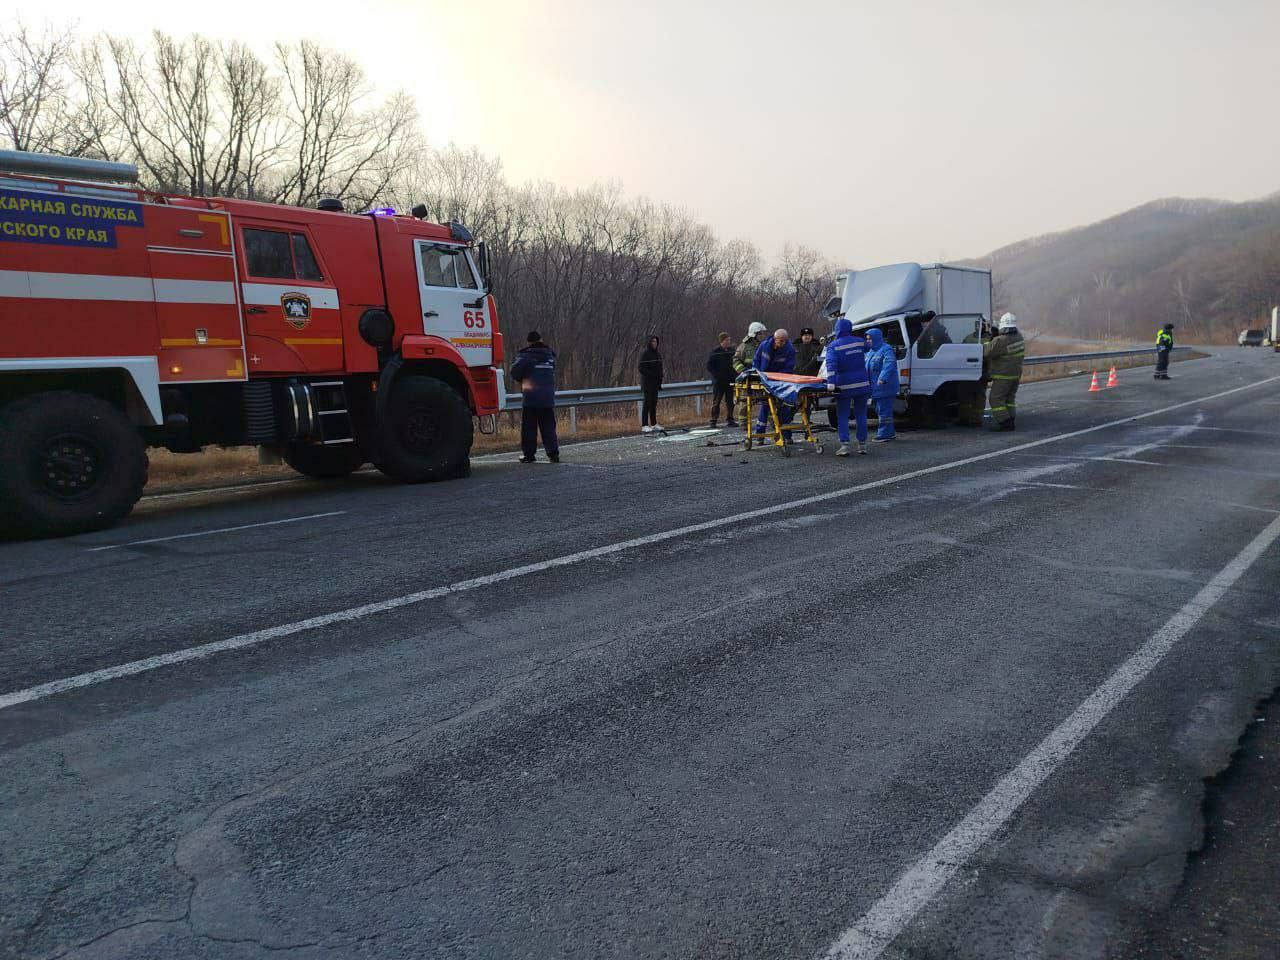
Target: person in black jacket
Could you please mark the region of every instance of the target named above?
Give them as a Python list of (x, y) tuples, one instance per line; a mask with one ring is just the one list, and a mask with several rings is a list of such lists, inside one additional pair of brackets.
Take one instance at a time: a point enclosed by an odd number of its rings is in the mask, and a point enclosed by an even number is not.
[(551, 463), (559, 463), (559, 452), (555, 413), (555, 370), (556, 354), (542, 340), (539, 332), (531, 331), (527, 337), (527, 345), (519, 351), (511, 370), (512, 379), (521, 383), (523, 401), (521, 427), (522, 463), (534, 463), (539, 431), (542, 438), (542, 444)]
[(816, 339), (812, 328), (806, 327), (801, 330), (800, 340), (796, 344), (796, 364), (795, 373), (799, 375), (814, 376), (818, 374), (824, 357), (825, 347)]
[(656, 411), (658, 396), (663, 380), (663, 363), (659, 348), (660, 338), (654, 334), (648, 340), (647, 345), (640, 358), (638, 366), (643, 394), (642, 417), (642, 433), (649, 433), (660, 429), (656, 419)]
[(734, 417), (734, 382), (736, 375), (733, 365), (734, 351), (730, 334), (726, 332), (721, 332), (718, 339), (719, 345), (712, 350), (707, 361), (706, 368), (711, 376), (713, 391), (713, 403), (710, 420), (710, 427), (717, 427), (721, 400), (725, 400), (726, 424), (730, 429), (736, 427), (737, 423)]

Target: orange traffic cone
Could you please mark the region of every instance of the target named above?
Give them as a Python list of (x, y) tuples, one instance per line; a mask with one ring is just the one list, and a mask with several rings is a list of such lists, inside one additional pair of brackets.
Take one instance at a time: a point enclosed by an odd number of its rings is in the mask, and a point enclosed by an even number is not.
[(1101, 388), (1099, 387), (1096, 369), (1093, 374), (1090, 387), (1088, 392), (1100, 392)]
[(1109, 388), (1118, 386), (1118, 380), (1116, 368), (1113, 366), (1110, 371), (1105, 387)]

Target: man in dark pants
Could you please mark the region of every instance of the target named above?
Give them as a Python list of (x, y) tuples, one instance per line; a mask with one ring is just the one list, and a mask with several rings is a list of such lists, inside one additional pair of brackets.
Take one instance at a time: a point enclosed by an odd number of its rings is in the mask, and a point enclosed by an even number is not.
[(519, 351), (511, 370), (511, 377), (520, 383), (523, 397), (521, 429), (522, 453), (520, 463), (534, 463), (539, 431), (543, 447), (552, 463), (559, 463), (559, 455), (555, 413), (555, 368), (556, 354), (543, 342), (539, 333), (533, 331), (528, 334), (526, 346)]
[(734, 351), (730, 334), (722, 331), (718, 339), (719, 345), (710, 353), (706, 367), (711, 376), (713, 391), (713, 402), (710, 420), (710, 427), (717, 427), (721, 401), (723, 398), (726, 414), (726, 425), (730, 428), (736, 427), (737, 423), (734, 417), (734, 382), (736, 375), (733, 364)]
[(1156, 337), (1157, 361), (1154, 379), (1169, 380), (1168, 369), (1170, 356), (1174, 345), (1173, 332), (1174, 327), (1173, 323), (1167, 323), (1157, 333)]

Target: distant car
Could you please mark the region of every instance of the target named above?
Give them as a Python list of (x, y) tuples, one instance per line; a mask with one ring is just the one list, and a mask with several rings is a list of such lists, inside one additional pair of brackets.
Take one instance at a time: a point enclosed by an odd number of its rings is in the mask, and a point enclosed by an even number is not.
[(1241, 332), (1238, 338), (1238, 344), (1241, 346), (1264, 346), (1266, 339), (1266, 331), (1262, 329), (1246, 329)]

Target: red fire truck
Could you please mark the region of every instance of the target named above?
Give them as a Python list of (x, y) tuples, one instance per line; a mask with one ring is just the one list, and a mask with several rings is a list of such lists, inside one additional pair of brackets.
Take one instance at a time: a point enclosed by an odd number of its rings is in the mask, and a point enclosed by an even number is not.
[(424, 206), (405, 216), (388, 209), (348, 214), (337, 200), (321, 200), (316, 210), (245, 201), (156, 194), (136, 187), (137, 171), (126, 164), (0, 151), (0, 527), (10, 534), (61, 535), (108, 527), (130, 512), (146, 482), (148, 445), (189, 453), (207, 445), (260, 445), (311, 478), (343, 477), (368, 461), (396, 480), (414, 482), (466, 476), (475, 419), (491, 424), (502, 398), (502, 343), (484, 249), (461, 223), (428, 223)]

